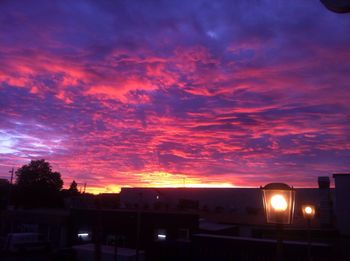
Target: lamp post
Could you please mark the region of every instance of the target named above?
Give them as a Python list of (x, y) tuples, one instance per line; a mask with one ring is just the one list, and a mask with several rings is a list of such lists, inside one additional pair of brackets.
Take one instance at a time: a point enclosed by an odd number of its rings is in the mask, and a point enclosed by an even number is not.
[(308, 249), (308, 260), (312, 260), (311, 251), (311, 229), (310, 231), (311, 225), (311, 220), (314, 218), (315, 214), (315, 206), (310, 204), (306, 204), (308, 205), (302, 205), (302, 209), (303, 217), (306, 219), (307, 223), (307, 231)]
[(141, 222), (141, 208), (143, 196), (143, 194), (141, 191), (139, 194), (139, 202), (137, 212), (136, 223), (137, 221), (136, 228), (136, 261), (139, 261), (140, 242), (140, 238)]
[(291, 224), (293, 219), (295, 196), (295, 190), (291, 187), (286, 184), (282, 183), (270, 183), (261, 188), (262, 192), (263, 203), (266, 217), (266, 222), (270, 224), (275, 224), (277, 231), (277, 260), (283, 260), (282, 254), (283, 236), (282, 238), (283, 225), (287, 224)]

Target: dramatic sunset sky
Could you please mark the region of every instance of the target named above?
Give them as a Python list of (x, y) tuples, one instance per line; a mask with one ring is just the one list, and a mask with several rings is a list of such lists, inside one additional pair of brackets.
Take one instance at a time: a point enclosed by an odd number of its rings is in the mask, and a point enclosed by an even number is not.
[(350, 171), (350, 14), (338, 14), (328, 11), (318, 0), (276, 1), (269, 0), (215, 1), (211, 0), (153, 1), (149, 0), (99, 1), (21, 1), (0, 1), (0, 178), (8, 177), (11, 167), (17, 168), (33, 159), (47, 159), (55, 171), (61, 172), (66, 187), (74, 179), (80, 184), (86, 182), (88, 191), (96, 193), (118, 191), (121, 186), (258, 186), (275, 181), (282, 181), (295, 186), (317, 186), (317, 176)]

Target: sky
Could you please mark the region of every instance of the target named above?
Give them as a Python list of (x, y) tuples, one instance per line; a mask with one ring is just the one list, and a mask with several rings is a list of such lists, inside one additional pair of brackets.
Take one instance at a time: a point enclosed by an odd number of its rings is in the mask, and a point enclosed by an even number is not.
[(255, 187), (272, 182), (283, 182), (298, 187), (316, 187), (318, 176), (329, 176), (334, 172), (350, 172), (350, 14), (338, 14), (330, 12), (319, 1), (225, 0), (164, 1), (160, 0), (88, 1), (34, 1), (4, 0), (0, 5), (0, 178), (9, 177), (9, 171), (12, 167), (16, 169), (32, 160), (44, 158), (51, 163), (53, 170), (60, 172), (67, 187), (73, 179), (81, 186), (86, 183), (88, 192), (117, 192), (122, 187), (156, 186)]

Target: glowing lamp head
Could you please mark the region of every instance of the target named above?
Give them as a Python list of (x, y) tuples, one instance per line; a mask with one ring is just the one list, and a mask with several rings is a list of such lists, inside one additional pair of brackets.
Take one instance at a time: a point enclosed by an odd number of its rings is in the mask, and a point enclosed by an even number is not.
[(291, 224), (293, 218), (294, 208), (295, 190), (291, 187), (283, 183), (271, 183), (261, 188), (262, 192), (264, 209), (265, 211), (267, 223), (278, 224)]
[(307, 214), (311, 214), (312, 212), (312, 208), (308, 206), (305, 208), (305, 213)]
[(271, 204), (272, 208), (276, 211), (285, 211), (287, 209), (288, 205), (287, 201), (286, 200), (282, 195), (278, 194), (277, 194), (271, 197)]
[(315, 213), (315, 206), (313, 205), (303, 205), (302, 208), (302, 210), (304, 218), (308, 219), (312, 219), (314, 217)]

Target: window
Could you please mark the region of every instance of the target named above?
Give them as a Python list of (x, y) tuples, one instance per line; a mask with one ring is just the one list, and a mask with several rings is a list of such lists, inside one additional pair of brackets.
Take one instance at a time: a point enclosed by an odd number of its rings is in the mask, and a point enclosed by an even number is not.
[(167, 234), (165, 229), (156, 229), (155, 234), (155, 240), (158, 241), (166, 241), (167, 239)]

